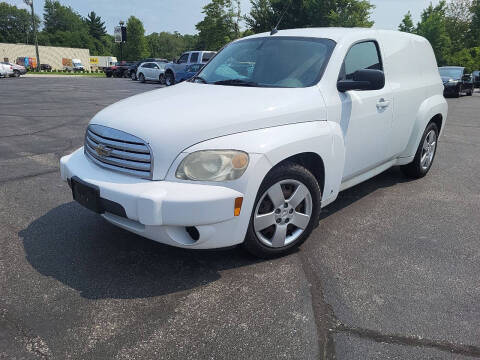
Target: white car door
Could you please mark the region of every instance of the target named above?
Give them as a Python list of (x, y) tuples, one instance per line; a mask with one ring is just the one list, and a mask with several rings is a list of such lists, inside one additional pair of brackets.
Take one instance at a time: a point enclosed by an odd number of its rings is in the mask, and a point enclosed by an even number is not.
[(158, 64), (154, 63), (152, 63), (151, 76), (151, 80), (153, 80), (158, 81), (159, 79), (160, 72), (160, 68), (159, 68)]
[[(393, 96), (387, 77), (384, 88), (379, 90), (352, 90), (340, 94), (342, 106), (341, 125), (344, 135), (346, 155), (343, 182), (374, 168), (389, 160), (388, 147), (393, 117)], [(374, 69), (384, 71), (380, 48), (376, 41), (364, 41), (353, 45), (345, 57), (339, 79), (344, 80), (352, 80), (354, 71), (365, 69)]]

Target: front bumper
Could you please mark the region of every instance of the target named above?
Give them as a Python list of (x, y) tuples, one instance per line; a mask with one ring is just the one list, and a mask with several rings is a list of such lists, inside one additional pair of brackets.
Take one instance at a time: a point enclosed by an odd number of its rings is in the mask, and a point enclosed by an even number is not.
[[(99, 187), (100, 191), (100, 197), (116, 203), (123, 207), (126, 217), (116, 215), (107, 211), (102, 216), (112, 223), (133, 232), (159, 242), (181, 247), (200, 248), (214, 248), (230, 246), (240, 243), (244, 240), (234, 235), (240, 223), (246, 223), (238, 220), (246, 215), (243, 210), (238, 218), (234, 216), (234, 207), (235, 199), (244, 195), (236, 190), (220, 186), (168, 181), (154, 181), (141, 179), (113, 172), (99, 167), (85, 157), (82, 147), (70, 155), (62, 157), (60, 161), (61, 178), (66, 181), (75, 176), (86, 182)], [(191, 227), (195, 227), (198, 236), (192, 236), (190, 232), (186, 229)]]

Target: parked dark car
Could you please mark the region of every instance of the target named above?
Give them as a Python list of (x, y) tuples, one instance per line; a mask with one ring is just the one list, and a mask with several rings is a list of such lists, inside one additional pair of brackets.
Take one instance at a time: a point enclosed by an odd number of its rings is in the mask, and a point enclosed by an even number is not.
[(180, 82), (188, 80), (191, 78), (200, 71), (200, 69), (205, 65), (203, 64), (192, 64), (194, 65), (190, 65), (182, 72), (177, 72), (177, 78), (178, 82)]
[(168, 63), (168, 60), (159, 58), (147, 58), (136, 62), (131, 65), (128, 70), (128, 76), (133, 80), (138, 80), (136, 75), (137, 73), (138, 68), (142, 63), (149, 62), (157, 62)]
[(134, 64), (131, 62), (118, 62), (113, 66), (112, 66), (104, 68), (104, 71), (106, 75), (106, 77), (128, 77), (129, 75), (129, 67)]
[(476, 70), (478, 71), (473, 71), (472, 76), (474, 84), (474, 88), (480, 88), (480, 70)]
[(43, 70), (51, 71), (52, 69), (51, 65), (47, 64), (40, 64), (40, 69)]
[(468, 96), (472, 96), (474, 91), (474, 86), (473, 82), (472, 75), (467, 73), (466, 72), (464, 67), (452, 66), (447, 66), (443, 67), (440, 67), (439, 70), (444, 86), (444, 96), (450, 96), (459, 97), (462, 93)]

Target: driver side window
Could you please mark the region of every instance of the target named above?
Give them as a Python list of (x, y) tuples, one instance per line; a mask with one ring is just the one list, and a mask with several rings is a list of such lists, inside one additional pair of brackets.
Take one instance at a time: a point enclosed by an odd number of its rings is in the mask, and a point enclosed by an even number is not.
[(183, 63), (187, 63), (189, 54), (187, 53), (188, 54), (184, 54), (179, 58), (178, 63), (179, 64)]
[(355, 72), (359, 70), (371, 69), (372, 70), (379, 70), (383, 71), (383, 66), (378, 46), (376, 42), (372, 41), (366, 41), (355, 44), (351, 47), (346, 56), (339, 76), (339, 80), (352, 80)]

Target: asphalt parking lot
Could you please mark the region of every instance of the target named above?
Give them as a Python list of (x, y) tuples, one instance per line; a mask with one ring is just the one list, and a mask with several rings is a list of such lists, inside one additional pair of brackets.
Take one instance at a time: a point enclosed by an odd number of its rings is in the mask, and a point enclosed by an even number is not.
[(422, 180), (408, 181), (396, 167), (341, 194), (338, 200), (324, 210), (320, 225), (297, 253), (272, 261), (256, 260), (241, 250), (191, 252), (158, 244), (117, 228), (73, 202), (68, 186), (60, 180), (58, 159), (82, 145), (85, 128), (92, 115), (113, 102), (138, 93), (159, 88), (158, 84), (142, 84), (125, 79), (79, 78), (21, 78), (0, 80), (0, 359), (373, 359), (465, 359), (480, 356), (480, 95), (449, 100), (449, 118), (431, 173)]

